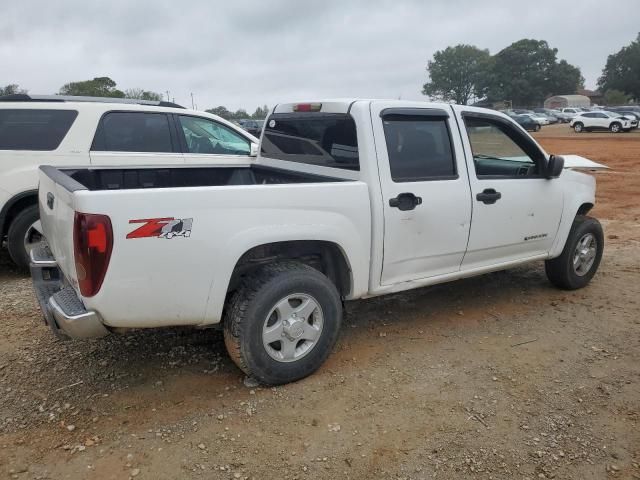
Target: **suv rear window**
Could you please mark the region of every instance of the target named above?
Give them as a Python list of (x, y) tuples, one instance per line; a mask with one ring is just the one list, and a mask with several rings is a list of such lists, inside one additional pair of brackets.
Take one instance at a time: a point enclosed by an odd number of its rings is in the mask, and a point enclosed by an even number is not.
[(51, 151), (57, 149), (78, 115), (78, 111), (68, 110), (28, 109), (0, 109), (0, 150), (18, 150)]
[(274, 114), (267, 120), (261, 146), (261, 152), (264, 157), (320, 166), (353, 170), (359, 170), (359, 161), (356, 130), (355, 122), (351, 116), (344, 114), (303, 113), (305, 114)]

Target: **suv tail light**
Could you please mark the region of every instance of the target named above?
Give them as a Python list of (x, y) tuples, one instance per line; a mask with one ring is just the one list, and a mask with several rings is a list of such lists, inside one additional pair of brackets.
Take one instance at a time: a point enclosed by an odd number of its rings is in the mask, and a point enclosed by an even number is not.
[(74, 252), (77, 277), (81, 294), (85, 297), (93, 297), (100, 289), (108, 267), (113, 245), (113, 233), (110, 219), (107, 215), (87, 214), (76, 212), (74, 222)]

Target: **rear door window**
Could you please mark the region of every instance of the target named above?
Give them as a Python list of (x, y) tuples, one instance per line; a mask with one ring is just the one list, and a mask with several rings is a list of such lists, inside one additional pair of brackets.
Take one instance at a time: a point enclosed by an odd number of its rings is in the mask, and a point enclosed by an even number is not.
[(0, 150), (17, 150), (50, 151), (56, 150), (68, 132), (78, 115), (78, 111), (68, 110), (30, 109), (0, 109)]
[(161, 113), (133, 112), (108, 112), (102, 118), (92, 145), (92, 151), (144, 152), (175, 152), (171, 137), (169, 119), (167, 114)]
[(359, 159), (356, 128), (355, 122), (351, 116), (347, 114), (302, 113), (304, 114), (274, 114), (270, 116), (265, 125), (260, 154), (264, 157), (313, 165), (351, 170), (359, 170)]
[(383, 124), (388, 153), (391, 175), (394, 182), (406, 182), (430, 180), (440, 180), (457, 178), (454, 156), (446, 118), (397, 115), (383, 117)]

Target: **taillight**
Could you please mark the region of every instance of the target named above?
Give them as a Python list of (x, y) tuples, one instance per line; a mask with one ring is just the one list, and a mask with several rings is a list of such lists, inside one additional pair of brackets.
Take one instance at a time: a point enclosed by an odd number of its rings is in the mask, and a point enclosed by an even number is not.
[(82, 296), (87, 297), (95, 296), (100, 289), (108, 267), (113, 245), (113, 233), (110, 219), (107, 215), (89, 214), (76, 212), (74, 222), (74, 250), (77, 278)]

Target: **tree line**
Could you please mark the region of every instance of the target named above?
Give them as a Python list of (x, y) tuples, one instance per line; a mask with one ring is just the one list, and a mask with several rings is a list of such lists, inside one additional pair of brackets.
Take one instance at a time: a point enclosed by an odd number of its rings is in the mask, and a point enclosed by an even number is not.
[[(543, 40), (523, 39), (511, 44), (494, 55), (487, 50), (471, 45), (461, 44), (437, 51), (427, 65), (429, 80), (423, 87), (422, 93), (436, 99), (464, 104), (476, 101), (485, 101), (489, 103), (508, 100), (514, 105), (525, 106), (539, 105), (551, 95), (574, 94), (584, 87), (584, 79), (579, 68), (557, 57), (558, 50)], [(636, 40), (616, 53), (609, 55), (601, 76), (598, 80), (598, 86), (604, 94), (606, 101), (613, 103), (626, 103), (631, 100), (640, 101), (640, 33)]]
[[(123, 98), (156, 101), (161, 101), (165, 97), (160, 93), (151, 91), (140, 88), (133, 88), (122, 90), (118, 89), (115, 81), (109, 77), (97, 77), (90, 80), (78, 81), (68, 83), (62, 86), (58, 93), (59, 95), (76, 96), (106, 97), (109, 98)], [(267, 105), (263, 105), (250, 114), (245, 109), (239, 109), (235, 111), (230, 111), (225, 106), (220, 106), (206, 110), (207, 112), (215, 114), (229, 120), (252, 119), (263, 119), (267, 116), (269, 109)], [(28, 91), (15, 84), (10, 84), (0, 88), (0, 96), (15, 94), (24, 94)]]
[[(436, 52), (427, 65), (429, 80), (423, 87), (422, 94), (436, 99), (463, 104), (483, 100), (489, 103), (510, 100), (514, 106), (527, 106), (540, 105), (548, 96), (575, 93), (585, 85), (579, 68), (557, 57), (558, 50), (543, 40), (523, 39), (513, 43), (494, 55), (487, 50), (471, 45), (460, 44)], [(623, 104), (633, 100), (640, 102), (640, 32), (635, 41), (609, 56), (597, 84), (608, 104)], [(63, 95), (126, 98), (158, 101), (163, 99), (163, 94), (139, 88), (119, 90), (115, 81), (108, 77), (97, 77), (91, 80), (71, 82), (60, 88), (59, 94)], [(250, 114), (244, 109), (232, 111), (223, 106), (205, 110), (229, 120), (249, 119), (264, 119), (268, 113), (268, 108), (265, 104)], [(0, 88), (0, 95), (27, 93), (19, 85), (11, 84)]]

